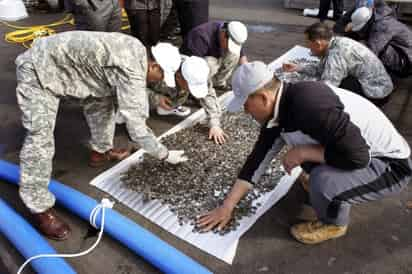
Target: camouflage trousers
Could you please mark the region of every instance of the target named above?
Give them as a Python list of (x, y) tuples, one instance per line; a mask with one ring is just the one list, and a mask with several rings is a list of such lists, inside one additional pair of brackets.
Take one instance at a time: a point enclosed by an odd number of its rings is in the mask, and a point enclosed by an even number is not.
[(100, 153), (104, 153), (113, 148), (113, 142), (115, 133), (116, 117), (116, 100), (114, 96), (112, 97), (92, 98), (88, 98), (83, 101), (83, 112), (89, 127), (91, 136), (90, 145), (91, 149)]
[(53, 206), (55, 202), (55, 197), (48, 189), (52, 168), (52, 162), (55, 147), (53, 134), (59, 103), (59, 99), (47, 90), (42, 88), (39, 82), (32, 63), (26, 62), (17, 67), (17, 77), (18, 85), (16, 90), (18, 103), (22, 113), (22, 122), (23, 126), (27, 131), (23, 146), (20, 153), (20, 169), (21, 167), (19, 194), (22, 200), (32, 213), (40, 213), (45, 211)]
[[(20, 166), (21, 170), (19, 194), (26, 207), (33, 213), (41, 213), (54, 206), (55, 198), (48, 188), (52, 170), (52, 160), (55, 152), (54, 135), (53, 133), (60, 100), (47, 89), (42, 88), (36, 75), (35, 69), (29, 61), (21, 63), (16, 70), (18, 84), (16, 92), (19, 106), (22, 112), (22, 122), (23, 126), (27, 131), (23, 146), (20, 153)], [(106, 97), (102, 98), (89, 98), (85, 99), (83, 104), (85, 117), (91, 132), (91, 138), (90, 145), (92, 149), (101, 153), (108, 151), (113, 147), (113, 141), (115, 129), (115, 101), (113, 97)]]
[(237, 66), (240, 58), (240, 56), (228, 52), (223, 56), (219, 59), (214, 57), (208, 56), (204, 59), (207, 61), (210, 71), (209, 76), (209, 88), (213, 88), (213, 86), (226, 86), (231, 79), (233, 72)]

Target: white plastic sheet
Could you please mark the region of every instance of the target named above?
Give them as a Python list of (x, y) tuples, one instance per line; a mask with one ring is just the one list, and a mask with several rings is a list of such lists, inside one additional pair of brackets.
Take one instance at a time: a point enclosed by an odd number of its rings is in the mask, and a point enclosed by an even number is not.
[[(260, 197), (256, 202), (262, 204), (258, 208), (255, 215), (243, 218), (237, 230), (223, 236), (217, 235), (211, 232), (202, 234), (192, 232), (193, 227), (188, 224), (179, 226), (177, 217), (169, 209), (167, 205), (163, 205), (158, 201), (151, 201), (143, 204), (142, 194), (126, 189), (120, 179), (120, 175), (124, 172), (132, 165), (138, 163), (144, 151), (140, 150), (108, 170), (101, 174), (91, 181), (91, 184), (108, 193), (127, 206), (150, 220), (169, 232), (208, 253), (232, 265), (236, 252), (239, 239), (257, 220), (262, 215), (284, 196), (288, 191), (300, 173), (300, 168), (295, 168), (290, 176), (284, 176), (274, 190)], [(171, 129), (159, 137), (160, 139), (185, 128), (190, 127), (206, 118), (204, 110), (199, 110)], [(303, 57), (309, 58), (309, 51), (305, 48), (297, 46), (286, 53), (270, 64), (271, 68), (275, 69), (281, 65), (285, 61)], [(230, 92), (223, 95), (219, 98), (220, 102), (223, 106), (227, 106), (227, 101), (234, 95)]]

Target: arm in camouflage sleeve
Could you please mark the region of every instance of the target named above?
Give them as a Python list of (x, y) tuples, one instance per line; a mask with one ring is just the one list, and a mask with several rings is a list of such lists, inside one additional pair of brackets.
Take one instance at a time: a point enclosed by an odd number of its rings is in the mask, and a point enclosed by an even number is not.
[(209, 118), (209, 126), (210, 128), (215, 127), (215, 126), (220, 127), (220, 120), (222, 113), (222, 111), (216, 95), (215, 89), (212, 87), (210, 87), (207, 96), (204, 98), (200, 99), (200, 103), (201, 105), (205, 110), (205, 111)]
[(153, 109), (159, 105), (160, 99), (160, 95), (153, 91), (151, 88), (147, 87), (146, 88), (146, 92), (148, 96), (149, 104), (151, 109)]
[(307, 76), (319, 79), (321, 77), (322, 71), (322, 66), (321, 62), (315, 62), (317, 63), (313, 63), (305, 64), (304, 66), (297, 64), (298, 66), (297, 72), (303, 74), (307, 75)]
[(147, 127), (146, 120), (149, 116), (149, 102), (148, 95), (146, 92), (146, 82), (143, 75), (129, 75), (129, 80), (125, 82), (121, 80), (117, 86), (117, 98), (119, 107), (119, 111), (126, 120), (126, 126), (132, 140), (140, 145), (146, 152), (159, 159), (167, 158), (168, 152), (167, 148), (158, 141), (151, 129)]
[(328, 56), (325, 62), (324, 69), (320, 80), (324, 81), (338, 88), (344, 78), (348, 76), (348, 66), (347, 62), (341, 54), (335, 51), (331, 51)]

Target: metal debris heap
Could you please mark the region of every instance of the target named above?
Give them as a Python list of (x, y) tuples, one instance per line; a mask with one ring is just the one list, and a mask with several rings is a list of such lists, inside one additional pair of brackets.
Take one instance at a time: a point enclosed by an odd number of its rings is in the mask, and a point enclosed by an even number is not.
[[(312, 75), (316, 74), (310, 75), (300, 72), (287, 72), (283, 71), (282, 67), (277, 68), (274, 72), (278, 79), (288, 82), (293, 83), (301, 81), (315, 81), (320, 80), (316, 77)], [(288, 62), (291, 63), (297, 64), (301, 66), (316, 65), (320, 62), (319, 61), (314, 59), (300, 58), (299, 58), (292, 60)]]
[[(146, 201), (156, 199), (169, 206), (171, 211), (177, 215), (180, 225), (188, 223), (194, 226), (193, 232), (201, 232), (195, 225), (196, 217), (222, 204), (224, 199), (234, 182), (240, 169), (251, 151), (259, 133), (259, 125), (249, 116), (245, 114), (223, 114), (222, 121), (225, 132), (229, 135), (228, 142), (224, 145), (217, 145), (207, 138), (207, 129), (205, 125), (197, 124), (190, 128), (184, 129), (172, 135), (163, 138), (162, 142), (169, 148), (184, 150), (189, 159), (188, 161), (178, 165), (172, 165), (146, 155), (141, 163), (133, 166), (122, 175), (122, 180), (127, 187), (143, 194)], [(266, 174), (261, 177), (260, 181), (235, 208), (232, 220), (223, 231), (213, 231), (222, 235), (238, 228), (240, 219), (246, 216), (250, 216), (255, 213), (261, 203), (253, 202), (263, 194), (272, 190), (276, 185), (281, 177), (285, 174), (278, 159), (274, 159)], [(278, 157), (285, 153), (284, 148)]]

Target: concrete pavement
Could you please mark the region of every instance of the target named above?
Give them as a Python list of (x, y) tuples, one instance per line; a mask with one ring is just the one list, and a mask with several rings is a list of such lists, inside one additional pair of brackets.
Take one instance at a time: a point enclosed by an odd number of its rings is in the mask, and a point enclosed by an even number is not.
[[(412, 192), (410, 188), (400, 196), (355, 207), (352, 212), (352, 222), (347, 235), (343, 238), (327, 242), (317, 246), (305, 246), (293, 240), (288, 233), (289, 226), (297, 222), (294, 214), (297, 210), (303, 195), (299, 188), (295, 187), (286, 198), (260, 218), (258, 222), (241, 238), (236, 257), (232, 266), (226, 264), (178, 239), (139, 216), (121, 204), (116, 204), (116, 209), (210, 269), (215, 273), (253, 274), (258, 273), (313, 274), (326, 273), (337, 274), (396, 273), (403, 274), (412, 273), (412, 210), (406, 207), (407, 201), (412, 200)], [(251, 33), (246, 48), (249, 59), (270, 62), (296, 44), (303, 43), (303, 28), (316, 20), (301, 17), (299, 12), (281, 8), (281, 0), (254, 0), (222, 1), (212, 0), (210, 12), (211, 17), (219, 19), (236, 19), (246, 21), (255, 31)], [(92, 169), (87, 166), (88, 156), (86, 145), (89, 133), (80, 108), (71, 102), (63, 102), (60, 107), (55, 133), (56, 147), (53, 177), (97, 199), (105, 195), (87, 183), (109, 166), (98, 169)], [(0, 81), (2, 85), (0, 99), (0, 144), (5, 144), (4, 159), (18, 163), (18, 154), (24, 135), (19, 119), (19, 112), (16, 104), (15, 89), (16, 82), (14, 60), (17, 54), (23, 51), (23, 48), (0, 41)], [(102, 242), (94, 252), (84, 257), (67, 260), (79, 273), (98, 274), (159, 273), (156, 269), (105, 235)], [(400, 81), (399, 87), (385, 111), (408, 141), (412, 145), (412, 111), (410, 95), (412, 80)], [(49, 241), (59, 252), (75, 252), (87, 248), (96, 238), (85, 239), (89, 225), (62, 209), (57, 209), (63, 218), (71, 224), (73, 231), (71, 239), (62, 243)], [(15, 273), (17, 266), (24, 261), (4, 238), (0, 237), (0, 273)], [(28, 215), (18, 197), (16, 188), (5, 184), (0, 184), (0, 197), (6, 200), (23, 215)], [(178, 119), (166, 119), (153, 116), (148, 123), (158, 135), (176, 123)], [(60, 19), (62, 14), (37, 14), (18, 24), (42, 24)], [(125, 147), (127, 140), (124, 127), (117, 130), (116, 143)], [(0, 25), (1, 36), (10, 29)]]

